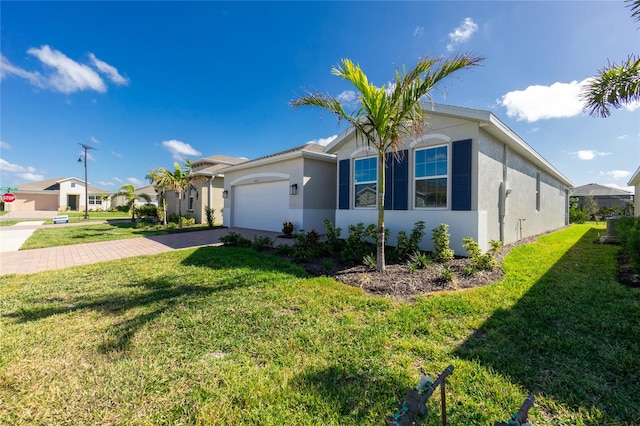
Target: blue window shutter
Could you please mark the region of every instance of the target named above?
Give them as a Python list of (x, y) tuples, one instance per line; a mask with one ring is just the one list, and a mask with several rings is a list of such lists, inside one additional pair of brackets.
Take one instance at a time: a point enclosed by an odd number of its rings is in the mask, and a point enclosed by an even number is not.
[(349, 209), (349, 200), (350, 178), (350, 159), (339, 160), (339, 178), (338, 191), (339, 195), (338, 206), (339, 209)]
[(408, 150), (404, 150), (399, 153), (399, 161), (394, 159), (393, 166), (393, 209), (396, 210), (408, 210), (408, 163), (409, 165), (408, 156)]
[(392, 153), (386, 153), (385, 156), (385, 189), (384, 206), (385, 210), (392, 210), (393, 208), (392, 200), (393, 188), (393, 176), (394, 158)]
[(452, 201), (451, 206), (452, 210), (471, 210), (471, 192), (472, 188), (471, 181), (472, 157), (472, 140), (468, 140), (456, 141), (452, 143), (452, 171), (451, 175), (452, 179), (451, 185)]

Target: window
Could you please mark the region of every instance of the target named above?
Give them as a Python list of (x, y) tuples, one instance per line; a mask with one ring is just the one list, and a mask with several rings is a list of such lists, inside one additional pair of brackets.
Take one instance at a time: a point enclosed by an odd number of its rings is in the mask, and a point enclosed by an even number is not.
[(100, 196), (90, 195), (89, 194), (88, 199), (89, 205), (102, 205), (102, 200)]
[(355, 207), (375, 207), (377, 204), (377, 157), (368, 157), (370, 158), (356, 159), (354, 163), (355, 199)]
[(446, 145), (438, 147), (419, 150), (415, 151), (415, 207), (446, 208), (447, 204), (448, 172), (448, 150)]
[(540, 183), (541, 183), (540, 179), (541, 177), (539, 172), (537, 172), (536, 175), (536, 210), (539, 211), (540, 211)]
[(75, 182), (71, 182), (70, 186), (71, 188), (75, 188), (76, 185)]
[(194, 207), (193, 202), (194, 204), (194, 198), (196, 195), (196, 190), (192, 187), (190, 187), (189, 194), (188, 205), (188, 209), (189, 211), (193, 211)]

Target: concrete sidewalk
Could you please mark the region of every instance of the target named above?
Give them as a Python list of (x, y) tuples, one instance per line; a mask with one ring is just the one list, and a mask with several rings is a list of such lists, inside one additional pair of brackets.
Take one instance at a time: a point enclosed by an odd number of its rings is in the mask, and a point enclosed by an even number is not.
[(0, 253), (0, 275), (17, 273), (24, 274), (51, 270), (136, 256), (163, 253), (171, 250), (222, 244), (219, 238), (233, 231), (247, 238), (253, 240), (255, 236), (267, 236), (274, 240), (274, 245), (285, 244), (293, 244), (294, 240), (290, 239), (279, 238), (280, 233), (238, 228), (219, 228), (210, 230), (179, 232), (164, 235), (100, 242), (88, 243), (57, 247), (7, 252)]

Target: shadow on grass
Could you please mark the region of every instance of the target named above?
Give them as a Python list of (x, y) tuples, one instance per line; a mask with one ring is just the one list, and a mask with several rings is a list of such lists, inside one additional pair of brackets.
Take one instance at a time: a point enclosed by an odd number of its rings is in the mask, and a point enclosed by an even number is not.
[[(341, 418), (340, 424), (368, 424), (371, 420), (371, 411), (372, 401), (385, 401), (390, 408), (388, 413), (382, 413), (377, 416), (382, 419), (393, 411), (402, 400), (398, 400), (398, 395), (391, 392), (397, 390), (397, 384), (406, 378), (389, 375), (388, 370), (380, 369), (373, 371), (367, 366), (359, 366), (346, 362), (338, 364), (333, 364), (324, 368), (311, 368), (295, 377), (289, 382), (289, 386), (303, 395), (305, 399), (316, 399), (320, 401)], [(323, 411), (313, 415), (314, 418), (320, 419), (327, 416), (326, 409), (318, 408)], [(318, 407), (318, 404), (310, 403), (307, 408)]]
[(640, 377), (640, 299), (615, 281), (615, 260), (616, 248), (593, 244), (599, 230), (591, 228), (511, 309), (497, 311), (453, 353), (460, 358), (472, 360), (489, 367), (519, 384), (530, 393), (542, 394), (577, 411), (587, 409), (591, 416), (617, 424), (638, 422), (640, 400), (638, 393)]
[[(182, 263), (186, 266), (197, 266), (211, 269), (212, 274), (199, 272), (192, 275), (188, 270), (176, 270), (169, 274), (146, 280), (135, 281), (135, 271), (132, 281), (119, 285), (108, 294), (92, 295), (82, 295), (65, 299), (38, 299), (31, 302), (32, 307), (20, 308), (4, 316), (20, 323), (35, 321), (61, 314), (67, 314), (79, 311), (93, 311), (108, 315), (119, 316), (123, 319), (110, 327), (108, 340), (100, 349), (106, 352), (123, 350), (127, 349), (133, 336), (144, 326), (152, 322), (160, 315), (172, 309), (176, 304), (187, 303), (213, 295), (274, 282), (276, 278), (274, 274), (286, 274), (290, 277), (300, 277), (307, 276), (303, 269), (285, 262), (275, 256), (258, 254), (254, 250), (222, 247), (203, 247), (194, 251)], [(123, 269), (122, 274), (128, 273)]]

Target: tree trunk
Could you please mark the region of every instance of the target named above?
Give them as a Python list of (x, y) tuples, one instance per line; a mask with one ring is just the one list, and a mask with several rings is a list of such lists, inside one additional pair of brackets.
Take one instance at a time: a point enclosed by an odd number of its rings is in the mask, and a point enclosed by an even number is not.
[(384, 254), (385, 242), (384, 215), (385, 174), (385, 152), (382, 150), (378, 150), (378, 174), (377, 178), (378, 190), (378, 221), (377, 225), (378, 231), (377, 246), (376, 267), (377, 271), (381, 272), (385, 271), (386, 266), (385, 261), (385, 252)]

